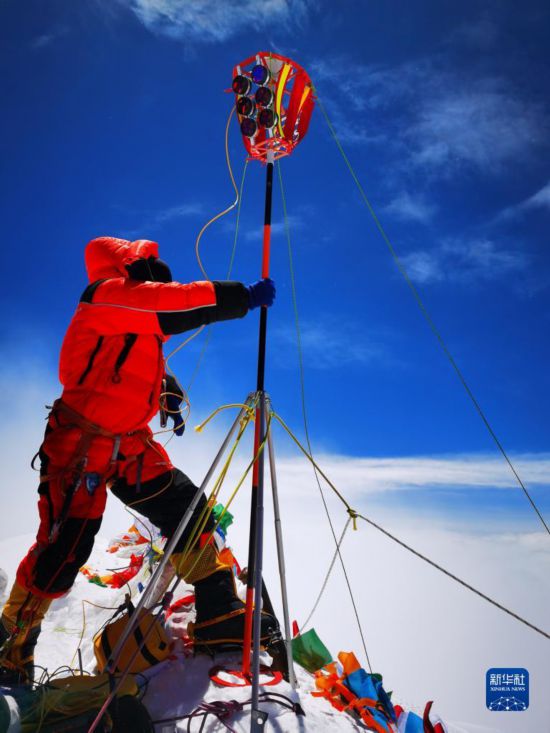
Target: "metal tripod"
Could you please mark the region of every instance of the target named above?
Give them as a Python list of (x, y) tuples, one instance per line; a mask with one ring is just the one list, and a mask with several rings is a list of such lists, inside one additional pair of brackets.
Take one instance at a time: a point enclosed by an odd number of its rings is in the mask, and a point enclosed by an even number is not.
[[(129, 668), (134, 660), (130, 660), (127, 671), (122, 673), (121, 677), (115, 680), (114, 674), (121, 651), (134, 631), (142, 609), (146, 608), (153, 602), (164, 572), (175, 549), (189, 523), (198, 504), (217, 468), (230, 442), (248, 411), (255, 409), (261, 412), (263, 419), (267, 412), (269, 400), (265, 392), (249, 394), (223, 441), (212, 463), (173, 535), (165, 548), (164, 553), (111, 654), (105, 669), (111, 676), (111, 692), (88, 731), (93, 733), (110, 705), (113, 701), (120, 686), (127, 676)], [(291, 632), (286, 583), (286, 575), (276, 472), (274, 447), (271, 431), (266, 435), (262, 429), (264, 437), (260, 445), (265, 441), (268, 449), (273, 500), (275, 530), (284, 620), (285, 644), (287, 656), (290, 683), (295, 690), (297, 685), (292, 660)], [(267, 718), (266, 714), (258, 710), (259, 680), (260, 626), (261, 600), (255, 604), (253, 623), (258, 626), (254, 630), (253, 656), (252, 669), (249, 674), (252, 684), (252, 709), (251, 730), (259, 730)], [(254, 543), (256, 558), (254, 569), (249, 568), (248, 577), (255, 591), (255, 598), (261, 599), (262, 591), (263, 503), (263, 465), (262, 468), (262, 490), (256, 496), (255, 534)], [(262, 449), (257, 454), (256, 466), (265, 453)], [(139, 652), (139, 648), (135, 651), (135, 657)], [(148, 640), (144, 637), (143, 644)]]

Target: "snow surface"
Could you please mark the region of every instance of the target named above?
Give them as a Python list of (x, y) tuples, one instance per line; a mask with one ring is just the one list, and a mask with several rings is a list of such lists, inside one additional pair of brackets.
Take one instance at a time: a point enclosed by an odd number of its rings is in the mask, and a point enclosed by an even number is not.
[[(193, 656), (184, 642), (186, 625), (195, 613), (187, 608), (169, 619), (168, 629), (174, 641), (174, 651), (170, 658), (146, 672), (148, 683), (144, 701), (154, 721), (190, 714), (201, 702), (237, 700), (241, 703), (250, 699), (251, 688), (221, 687), (211, 682), (208, 673), (214, 664), (222, 664), (228, 668), (239, 669), (241, 660), (238, 654), (220, 654), (213, 660), (207, 656)], [(91, 639), (97, 630), (114, 612), (108, 608), (115, 608), (123, 601), (127, 586), (122, 589), (104, 588), (90, 582), (80, 574), (70, 594), (54, 602), (44, 622), (36, 654), (36, 664), (47, 668), (50, 673), (67, 665), (77, 668), (77, 649), (80, 643), (84, 670), (93, 672), (95, 664)], [(326, 700), (312, 697), (311, 692), (314, 688), (313, 676), (297, 665), (298, 690), (294, 692), (288, 683), (283, 682), (275, 686), (262, 686), (261, 690), (276, 692), (300, 703), (305, 713), (305, 718), (276, 704), (263, 703), (259, 706), (269, 714), (266, 730), (293, 733), (328, 731), (340, 732), (366, 730), (346, 713), (337, 712)], [(126, 549), (114, 555), (107, 552), (108, 542), (100, 537), (96, 543), (88, 565), (101, 574), (114, 567), (123, 567), (130, 552)], [(0, 570), (0, 579), (8, 577), (11, 584), (19, 558), (18, 548), (31, 544), (32, 536), (23, 536), (0, 543), (0, 555), (4, 570)], [(250, 731), (250, 706), (229, 721), (234, 731)], [(155, 724), (156, 733), (170, 733), (187, 730), (187, 720)], [(147, 572), (143, 569), (130, 584), (134, 598), (139, 595), (138, 582), (146, 580)], [(205, 732), (226, 730), (224, 725), (211, 716), (204, 728)], [(188, 595), (193, 589), (182, 582), (176, 591), (175, 599)], [(449, 733), (470, 733), (460, 727), (449, 727)], [(267, 654), (262, 654), (262, 663), (269, 665), (271, 660)], [(394, 694), (394, 702), (403, 702)], [(200, 718), (192, 729), (198, 729)]]

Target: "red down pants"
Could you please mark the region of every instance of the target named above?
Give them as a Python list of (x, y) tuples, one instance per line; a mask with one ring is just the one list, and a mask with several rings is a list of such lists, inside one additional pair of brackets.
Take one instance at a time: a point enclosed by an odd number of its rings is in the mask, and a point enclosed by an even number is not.
[[(89, 440), (83, 465), (77, 469), (72, 466), (82, 440), (82, 430), (73, 425), (59, 426), (51, 416), (44, 441), (40, 449), (41, 471), (38, 506), (40, 523), (35, 543), (20, 564), (17, 573), (17, 581), (36, 596), (54, 598), (60, 597), (70, 589), (80, 568), (89, 558), (96, 535), (100, 528), (107, 497), (107, 486), (121, 501), (153, 522), (169, 539), (198, 490), (185, 474), (173, 466), (164, 448), (154, 440), (148, 428), (140, 433), (122, 437), (114, 460), (115, 440), (96, 434)], [(175, 550), (181, 552), (207, 500), (202, 496), (183, 536)], [(76, 487), (69, 503), (66, 499), (67, 492), (71, 493), (71, 487)], [(213, 527), (210, 519), (206, 529)]]

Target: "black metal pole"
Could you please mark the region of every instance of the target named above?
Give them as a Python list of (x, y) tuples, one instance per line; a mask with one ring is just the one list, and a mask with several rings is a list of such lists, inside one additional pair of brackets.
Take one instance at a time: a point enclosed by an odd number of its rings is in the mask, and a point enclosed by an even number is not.
[[(261, 730), (266, 716), (258, 710), (259, 680), (259, 661), (261, 626), (262, 550), (263, 546), (263, 495), (264, 473), (264, 453), (263, 449), (254, 465), (252, 486), (246, 606), (243, 652), (243, 673), (252, 678), (252, 721), (251, 730)], [(257, 392), (256, 425), (254, 445), (254, 455), (256, 456), (265, 439), (265, 394), (264, 390), (265, 374), (267, 327), (267, 307), (262, 307), (260, 315), (257, 378)], [(273, 172), (273, 156), (268, 154), (266, 177), (263, 247), (262, 278), (269, 277)], [(250, 658), (252, 650), (252, 667)], [(253, 607), (256, 598), (256, 608)]]

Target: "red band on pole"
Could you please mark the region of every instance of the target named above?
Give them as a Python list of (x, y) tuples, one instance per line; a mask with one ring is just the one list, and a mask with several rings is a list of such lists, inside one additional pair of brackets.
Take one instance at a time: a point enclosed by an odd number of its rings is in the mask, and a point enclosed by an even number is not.
[(250, 676), (251, 666), (251, 649), (253, 618), (254, 596), (254, 590), (253, 586), (248, 586), (246, 593), (246, 603), (244, 628), (243, 649), (242, 672), (244, 676)]
[(262, 272), (262, 278), (268, 278), (270, 269), (270, 252), (271, 230), (271, 224), (265, 224), (263, 232), (263, 249)]

